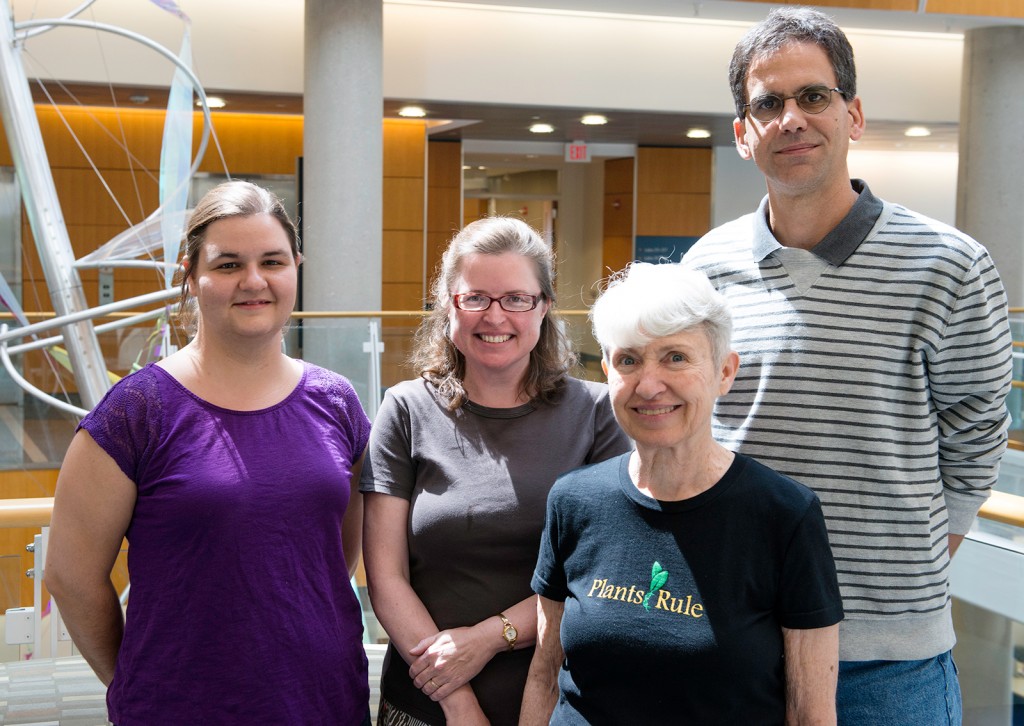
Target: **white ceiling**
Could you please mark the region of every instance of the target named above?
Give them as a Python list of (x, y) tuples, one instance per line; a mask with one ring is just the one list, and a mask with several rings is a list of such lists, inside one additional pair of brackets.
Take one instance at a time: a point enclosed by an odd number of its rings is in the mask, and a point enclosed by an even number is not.
[[(623, 41), (624, 63), (636, 63), (615, 82), (602, 89), (601, 60), (587, 36), (574, 37), (573, 27), (603, 25), (607, 28), (678, 28), (688, 19), (719, 22), (686, 32), (725, 38), (713, 57), (723, 59), (744, 27), (764, 17), (768, 4), (721, 0), (493, 0), (481, 4), (462, 0), (385, 0), (384, 114), (392, 115), (402, 103), (413, 101), (427, 104), (431, 118), (455, 121), (438, 138), (537, 140), (525, 129), (536, 116), (556, 124), (555, 142), (581, 138), (597, 143), (699, 145), (684, 138), (684, 130), (697, 124), (713, 129), (713, 144), (731, 144), (731, 114), (723, 61), (710, 66), (706, 54), (668, 63), (641, 57), (647, 48)], [(868, 52), (857, 51), (868, 112), (865, 148), (955, 149), (959, 100), (959, 60), (960, 36), (968, 28), (1012, 22), (993, 18), (825, 8), (846, 30), (867, 29)], [(192, 18), (191, 39), (196, 71), (209, 90), (263, 94), (272, 113), (275, 98), (301, 99), (302, 85), (304, 4), (299, 0), (177, 0), (178, 6)], [(106, 77), (119, 86), (164, 87), (171, 77), (165, 60), (155, 64), (121, 39), (109, 40), (89, 32), (59, 31), (27, 43), (26, 64), (30, 75), (93, 84)], [(130, 28), (176, 51), (181, 42), (181, 23), (147, 0), (97, 0), (82, 17)], [(518, 38), (474, 37), (474, 12), (485, 9), (515, 10), (527, 29)], [(12, 0), (15, 20), (60, 16), (81, 4), (79, 0)], [(407, 35), (393, 40), (401, 18), (453, 17), (456, 9), (469, 25), (456, 31), (441, 23), (425, 26), (412, 23)], [(910, 122), (929, 120), (934, 136), (924, 140), (907, 140), (902, 132)], [(613, 122), (604, 127), (581, 127), (577, 119), (586, 111), (603, 111)], [(940, 48), (941, 69), (932, 59), (921, 57), (914, 44)], [(890, 78), (896, 65), (915, 82), (894, 85)], [(906, 45), (905, 64), (884, 55)], [(594, 85), (587, 93), (570, 94), (581, 81)], [(654, 17), (672, 18), (664, 23), (634, 22)], [(693, 99), (704, 102), (698, 109), (685, 106)]]

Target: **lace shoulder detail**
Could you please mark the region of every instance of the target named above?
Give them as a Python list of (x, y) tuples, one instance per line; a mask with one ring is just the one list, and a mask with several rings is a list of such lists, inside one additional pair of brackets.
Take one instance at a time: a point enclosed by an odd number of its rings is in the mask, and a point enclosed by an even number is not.
[(314, 396), (324, 396), (329, 402), (331, 407), (337, 414), (337, 419), (343, 434), (349, 441), (354, 458), (358, 458), (366, 447), (369, 438), (370, 422), (351, 383), (342, 375), (321, 367), (306, 363), (307, 371), (307, 393)]
[(129, 478), (137, 483), (139, 463), (145, 459), (149, 447), (158, 440), (163, 416), (163, 402), (157, 373), (149, 366), (126, 377), (113, 386), (101, 401), (79, 424), (118, 465)]

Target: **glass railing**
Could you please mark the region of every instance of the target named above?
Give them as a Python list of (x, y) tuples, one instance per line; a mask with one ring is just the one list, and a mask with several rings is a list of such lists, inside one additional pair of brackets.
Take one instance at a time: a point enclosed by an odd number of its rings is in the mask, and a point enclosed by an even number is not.
[[(297, 313), (285, 337), (285, 348), (289, 354), (343, 374), (351, 381), (371, 419), (385, 390), (396, 383), (415, 376), (407, 364), (412, 348), (413, 335), (422, 314), (415, 311), (393, 312)], [(48, 405), (19, 388), (4, 369), (0, 368), (0, 469), (58, 468), (78, 422), (78, 417)], [(154, 343), (155, 324), (102, 332), (97, 335), (109, 372), (122, 377), (132, 370), (132, 366), (150, 359), (148, 352)], [(31, 351), (12, 358), (18, 373), (40, 389), (75, 406), (81, 405), (72, 374), (62, 364), (60, 356)], [(580, 365), (574, 373), (580, 377), (598, 380), (602, 378), (597, 345), (590, 334), (585, 311), (563, 312), (563, 319), (580, 354)], [(179, 330), (171, 335), (172, 344), (182, 345), (187, 339)]]

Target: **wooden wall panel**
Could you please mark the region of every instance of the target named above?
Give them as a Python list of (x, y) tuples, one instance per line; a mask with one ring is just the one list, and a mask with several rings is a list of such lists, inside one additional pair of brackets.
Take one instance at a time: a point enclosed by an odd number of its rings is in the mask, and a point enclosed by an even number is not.
[(383, 184), (384, 230), (407, 230), (424, 232), (424, 214), (425, 192), (423, 178), (384, 177)]
[(603, 241), (602, 267), (601, 274), (602, 278), (612, 273), (620, 270), (633, 260), (633, 237), (605, 237)]
[(636, 162), (633, 157), (605, 161), (604, 176), (605, 183), (603, 212), (602, 277), (625, 266), (633, 257), (634, 240), (633, 233), (634, 183)]
[[(33, 555), (24, 549), (40, 531), (36, 528), (0, 528), (0, 553), (6, 555), (15, 554), (19, 563), (15, 566), (4, 565), (4, 573), (17, 579), (10, 583), (12, 590), (9, 594), (0, 586), (0, 609), (32, 605), (34, 581), (23, 574), (34, 565)], [(35, 469), (31, 470), (8, 470), (0, 472), (0, 490), (5, 498), (30, 498), (53, 497), (58, 473), (58, 469)], [(112, 580), (119, 593), (127, 583), (127, 568), (123, 551), (116, 561), (112, 575)], [(44, 587), (42, 599), (47, 600), (49, 596)]]
[(428, 232), (427, 239), (427, 258), (428, 262), (427, 273), (427, 279), (428, 293), (433, 281), (434, 277), (439, 271), (442, 256), (453, 236), (453, 234), (438, 232)]
[(997, 17), (1024, 18), (1024, 4), (1019, 0), (926, 0), (925, 12), (932, 13), (975, 15)]
[[(875, 10), (888, 10), (910, 12), (917, 12), (919, 0), (815, 0), (814, 5), (821, 7), (847, 8)], [(767, 4), (780, 4), (803, 5), (809, 4), (804, 0), (751, 0), (755, 2), (759, 2)]]
[(385, 387), (416, 377), (415, 371), (407, 364), (413, 348), (413, 334), (419, 322), (419, 318), (404, 320), (402, 326), (394, 326), (386, 328), (382, 331), (382, 337), (384, 344), (384, 352), (381, 358), (381, 385)]
[[(200, 171), (223, 174), (226, 166), (233, 176), (276, 174), (296, 174), (297, 160), (303, 153), (303, 117), (294, 115), (267, 114), (212, 113), (213, 122), (224, 160), (211, 141), (200, 167)], [(201, 125), (201, 113), (194, 115), (193, 147), (198, 147)]]
[(711, 177), (712, 157), (710, 149), (646, 147), (638, 150), (637, 162), (638, 166), (637, 175), (638, 183), (636, 232), (637, 236), (700, 236), (710, 229)]
[(153, 174), (158, 174), (165, 112), (139, 109), (114, 109), (95, 107), (57, 106), (36, 106), (37, 116), (51, 166), (88, 169), (92, 167), (82, 149), (86, 151), (98, 169), (132, 169)]
[(389, 282), (394, 282), (418, 284), (422, 285), (422, 279), (424, 266), (423, 257), (423, 233), (419, 231), (385, 230), (383, 234), (383, 241), (382, 280)]
[(615, 193), (632, 195), (634, 190), (634, 166), (632, 158), (610, 160), (605, 162), (604, 188), (605, 194)]
[(487, 200), (479, 198), (467, 198), (463, 200), (463, 226), (467, 225), (472, 222), (487, 216), (488, 212)]
[[(427, 157), (426, 127), (424, 122), (386, 119), (383, 123), (384, 158), (383, 171), (382, 310), (422, 310), (424, 296), (423, 286), (426, 243)], [(387, 386), (411, 376), (403, 366), (410, 348), (410, 332), (419, 321), (388, 317), (382, 320), (384, 349), (381, 361), (381, 384)]]
[(462, 146), (460, 141), (429, 141), (428, 146), (428, 179), (431, 187), (447, 187), (461, 190), (462, 184)]
[(460, 221), (462, 216), (461, 203), (461, 189), (457, 187), (436, 187), (431, 184), (428, 188), (428, 223), (427, 228), (429, 232), (436, 232), (446, 235), (449, 239), (455, 235), (461, 227)]
[[(417, 311), (423, 309), (424, 297), (423, 286), (419, 283), (384, 282), (382, 286), (382, 302), (384, 310)], [(407, 322), (398, 319), (401, 325), (407, 325)]]
[(423, 179), (426, 172), (426, 147), (425, 124), (420, 121), (388, 119), (383, 122), (385, 139), (383, 157), (383, 177), (409, 177)]
[[(148, 176), (138, 175), (126, 170), (112, 169), (102, 170), (105, 186), (98, 181), (94, 172), (90, 169), (60, 167), (53, 165), (52, 172), (66, 225), (101, 225), (127, 227), (142, 220), (157, 207), (159, 198), (159, 186), (157, 180)], [(75, 250), (76, 257), (85, 254), (93, 248)], [(128, 221), (124, 219), (122, 209), (129, 215)]]
[(649, 193), (638, 195), (637, 206), (637, 236), (700, 236), (710, 230), (710, 193), (700, 194), (680, 194), (676, 193), (664, 194)]
[[(13, 587), (9, 596), (5, 594), (5, 588), (0, 587), (0, 604), (4, 609), (32, 605), (33, 580), (24, 576), (25, 571), (33, 567), (33, 555), (25, 551), (25, 547), (40, 530), (33, 528), (0, 528), (0, 554), (18, 554), (18, 567), (4, 566), (3, 570), (8, 576), (18, 578), (13, 582), (8, 582)], [(0, 490), (4, 498), (28, 498), (53, 497), (57, 475), (57, 469), (40, 469), (38, 470), (12, 470), (0, 472)]]
[(712, 149), (640, 147), (637, 153), (637, 190), (640, 195), (651, 193), (708, 193), (711, 187)]
[(426, 258), (426, 288), (424, 298), (428, 296), (432, 278), (439, 268), (441, 257), (449, 241), (463, 225), (462, 172), (462, 142), (449, 142), (431, 141), (428, 145), (428, 212)]
[(611, 236), (633, 236), (633, 194), (606, 194), (604, 198), (604, 234)]

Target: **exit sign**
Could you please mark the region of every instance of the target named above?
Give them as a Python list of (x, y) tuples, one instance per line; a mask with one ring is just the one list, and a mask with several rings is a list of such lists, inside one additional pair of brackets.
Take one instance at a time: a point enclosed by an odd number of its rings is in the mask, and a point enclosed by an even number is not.
[(565, 144), (565, 162), (588, 163), (591, 161), (590, 149), (585, 141), (573, 141)]

